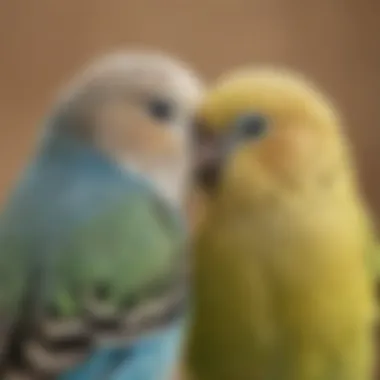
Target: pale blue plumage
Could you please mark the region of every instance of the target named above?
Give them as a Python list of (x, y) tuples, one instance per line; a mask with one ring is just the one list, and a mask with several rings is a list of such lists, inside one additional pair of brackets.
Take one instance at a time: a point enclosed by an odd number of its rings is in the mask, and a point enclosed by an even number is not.
[[(99, 281), (103, 283), (108, 281), (115, 294), (110, 303), (117, 308), (121, 305), (125, 297), (136, 294), (136, 304), (144, 304), (148, 288), (167, 289), (163, 284), (173, 273), (176, 267), (173, 263), (180, 255), (182, 236), (180, 222), (175, 210), (164, 204), (168, 224), (163, 226), (158, 215), (150, 215), (143, 207), (153, 200), (161, 202), (146, 180), (125, 172), (94, 149), (58, 130), (45, 138), (39, 151), (16, 188), (4, 212), (0, 228), (0, 269), (0, 300), (7, 311), (0, 319), (4, 331), (13, 326), (21, 331), (18, 340), (30, 338), (29, 333), (35, 326), (19, 329), (27, 319), (39, 322), (41, 310), (45, 311), (52, 303), (61, 318), (79, 318), (83, 325), (84, 313), (77, 302), (85, 298), (82, 294), (73, 296), (73, 286), (78, 285), (82, 291)], [(93, 336), (87, 332), (90, 343), (84, 348), (90, 350), (84, 362), (60, 373), (58, 380), (164, 380), (178, 359), (183, 326), (182, 317), (180, 313), (169, 320), (165, 327), (159, 325), (155, 331), (124, 345), (99, 347), (92, 341)], [(133, 243), (120, 255), (118, 243), (123, 244), (123, 222), (126, 230), (132, 228)], [(3, 334), (4, 351), (15, 337)], [(128, 211), (120, 218), (119, 211), (130, 207), (134, 219), (129, 220)], [(138, 218), (140, 208), (143, 216), (138, 227), (133, 227), (134, 220)], [(116, 226), (104, 226), (104, 215)], [(1, 364), (8, 366), (13, 359), (8, 356)], [(124, 272), (121, 265), (125, 265), (125, 276), (118, 281), (117, 276)], [(24, 347), (18, 347), (18, 355), (25, 356)], [(95, 223), (93, 240), (90, 235), (91, 223)], [(105, 255), (102, 244), (110, 251)], [(105, 261), (97, 266), (97, 259)], [(113, 269), (118, 270), (112, 279)], [(102, 228), (110, 228), (103, 234)], [(156, 245), (158, 253), (153, 253)], [(10, 289), (14, 294), (8, 296)]]
[[(81, 380), (85, 379), (102, 380), (145, 380), (149, 379), (160, 380), (169, 380), (174, 367), (178, 360), (178, 355), (184, 330), (182, 323), (174, 323), (166, 329), (143, 338), (130, 347), (114, 348), (106, 348), (96, 353), (83, 365), (59, 377), (59, 380)], [(109, 374), (104, 378), (105, 373)]]

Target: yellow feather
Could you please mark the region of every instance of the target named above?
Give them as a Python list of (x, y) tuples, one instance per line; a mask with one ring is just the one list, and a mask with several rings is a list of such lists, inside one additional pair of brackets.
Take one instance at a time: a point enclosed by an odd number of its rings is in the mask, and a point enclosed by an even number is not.
[(374, 289), (365, 258), (373, 247), (371, 224), (359, 191), (350, 151), (336, 112), (320, 92), (299, 76), (282, 70), (245, 69), (225, 76), (207, 94), (199, 112), (202, 125), (220, 136), (233, 130), (234, 119), (247, 112), (258, 112), (270, 120), (268, 134), (259, 141), (249, 141), (236, 147), (223, 166), (218, 188), (206, 203), (206, 215), (195, 239), (194, 266), (194, 316), (187, 352), (187, 365), (196, 380), (370, 380), (372, 361), (372, 331), (374, 319)]

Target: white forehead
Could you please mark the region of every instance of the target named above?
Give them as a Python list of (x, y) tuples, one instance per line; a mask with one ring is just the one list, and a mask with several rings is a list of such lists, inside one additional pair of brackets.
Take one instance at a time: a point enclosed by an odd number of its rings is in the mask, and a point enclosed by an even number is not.
[(182, 62), (167, 55), (155, 52), (141, 52), (119, 52), (105, 56), (95, 61), (77, 76), (65, 92), (65, 98), (74, 98), (78, 95), (91, 94), (98, 92), (111, 91), (117, 88), (156, 93), (164, 93), (169, 96), (175, 97), (178, 101), (186, 103), (190, 106), (196, 105), (201, 97), (203, 90), (202, 83), (196, 74)]

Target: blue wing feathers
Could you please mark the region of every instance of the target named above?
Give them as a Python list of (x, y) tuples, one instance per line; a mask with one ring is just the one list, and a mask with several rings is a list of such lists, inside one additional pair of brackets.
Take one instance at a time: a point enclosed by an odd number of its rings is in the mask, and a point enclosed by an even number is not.
[[(49, 250), (49, 246), (65, 244), (65, 239), (87, 220), (91, 220), (105, 212), (129, 192), (141, 192), (145, 187), (140, 185), (140, 180), (131, 176), (125, 176), (115, 164), (108, 161), (92, 150), (68, 139), (61, 138), (47, 146), (30, 165), (17, 185), (0, 221), (0, 241), (6, 241), (8, 236), (12, 239), (22, 239), (28, 247), (27, 252), (23, 252), (26, 256), (41, 254)], [(60, 376), (58, 380), (163, 380), (167, 369), (172, 367), (177, 356), (177, 350), (183, 332), (182, 323), (177, 322), (152, 336), (148, 336), (126, 348), (104, 348), (94, 353), (86, 363)], [(46, 266), (48, 257), (42, 257)]]

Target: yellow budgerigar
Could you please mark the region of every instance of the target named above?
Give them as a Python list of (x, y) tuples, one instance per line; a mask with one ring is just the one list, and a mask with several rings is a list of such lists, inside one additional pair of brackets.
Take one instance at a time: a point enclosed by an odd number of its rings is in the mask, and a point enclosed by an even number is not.
[(194, 268), (194, 309), (186, 356), (186, 365), (191, 378), (198, 380), (369, 380), (372, 374), (373, 330), (375, 315), (374, 282), (369, 270), (369, 258), (375, 242), (371, 222), (360, 192), (350, 147), (338, 115), (327, 99), (314, 86), (301, 76), (286, 70), (246, 68), (227, 74), (209, 90), (199, 110), (195, 135), (199, 163), (196, 178), (207, 195), (205, 216), (195, 236)]

